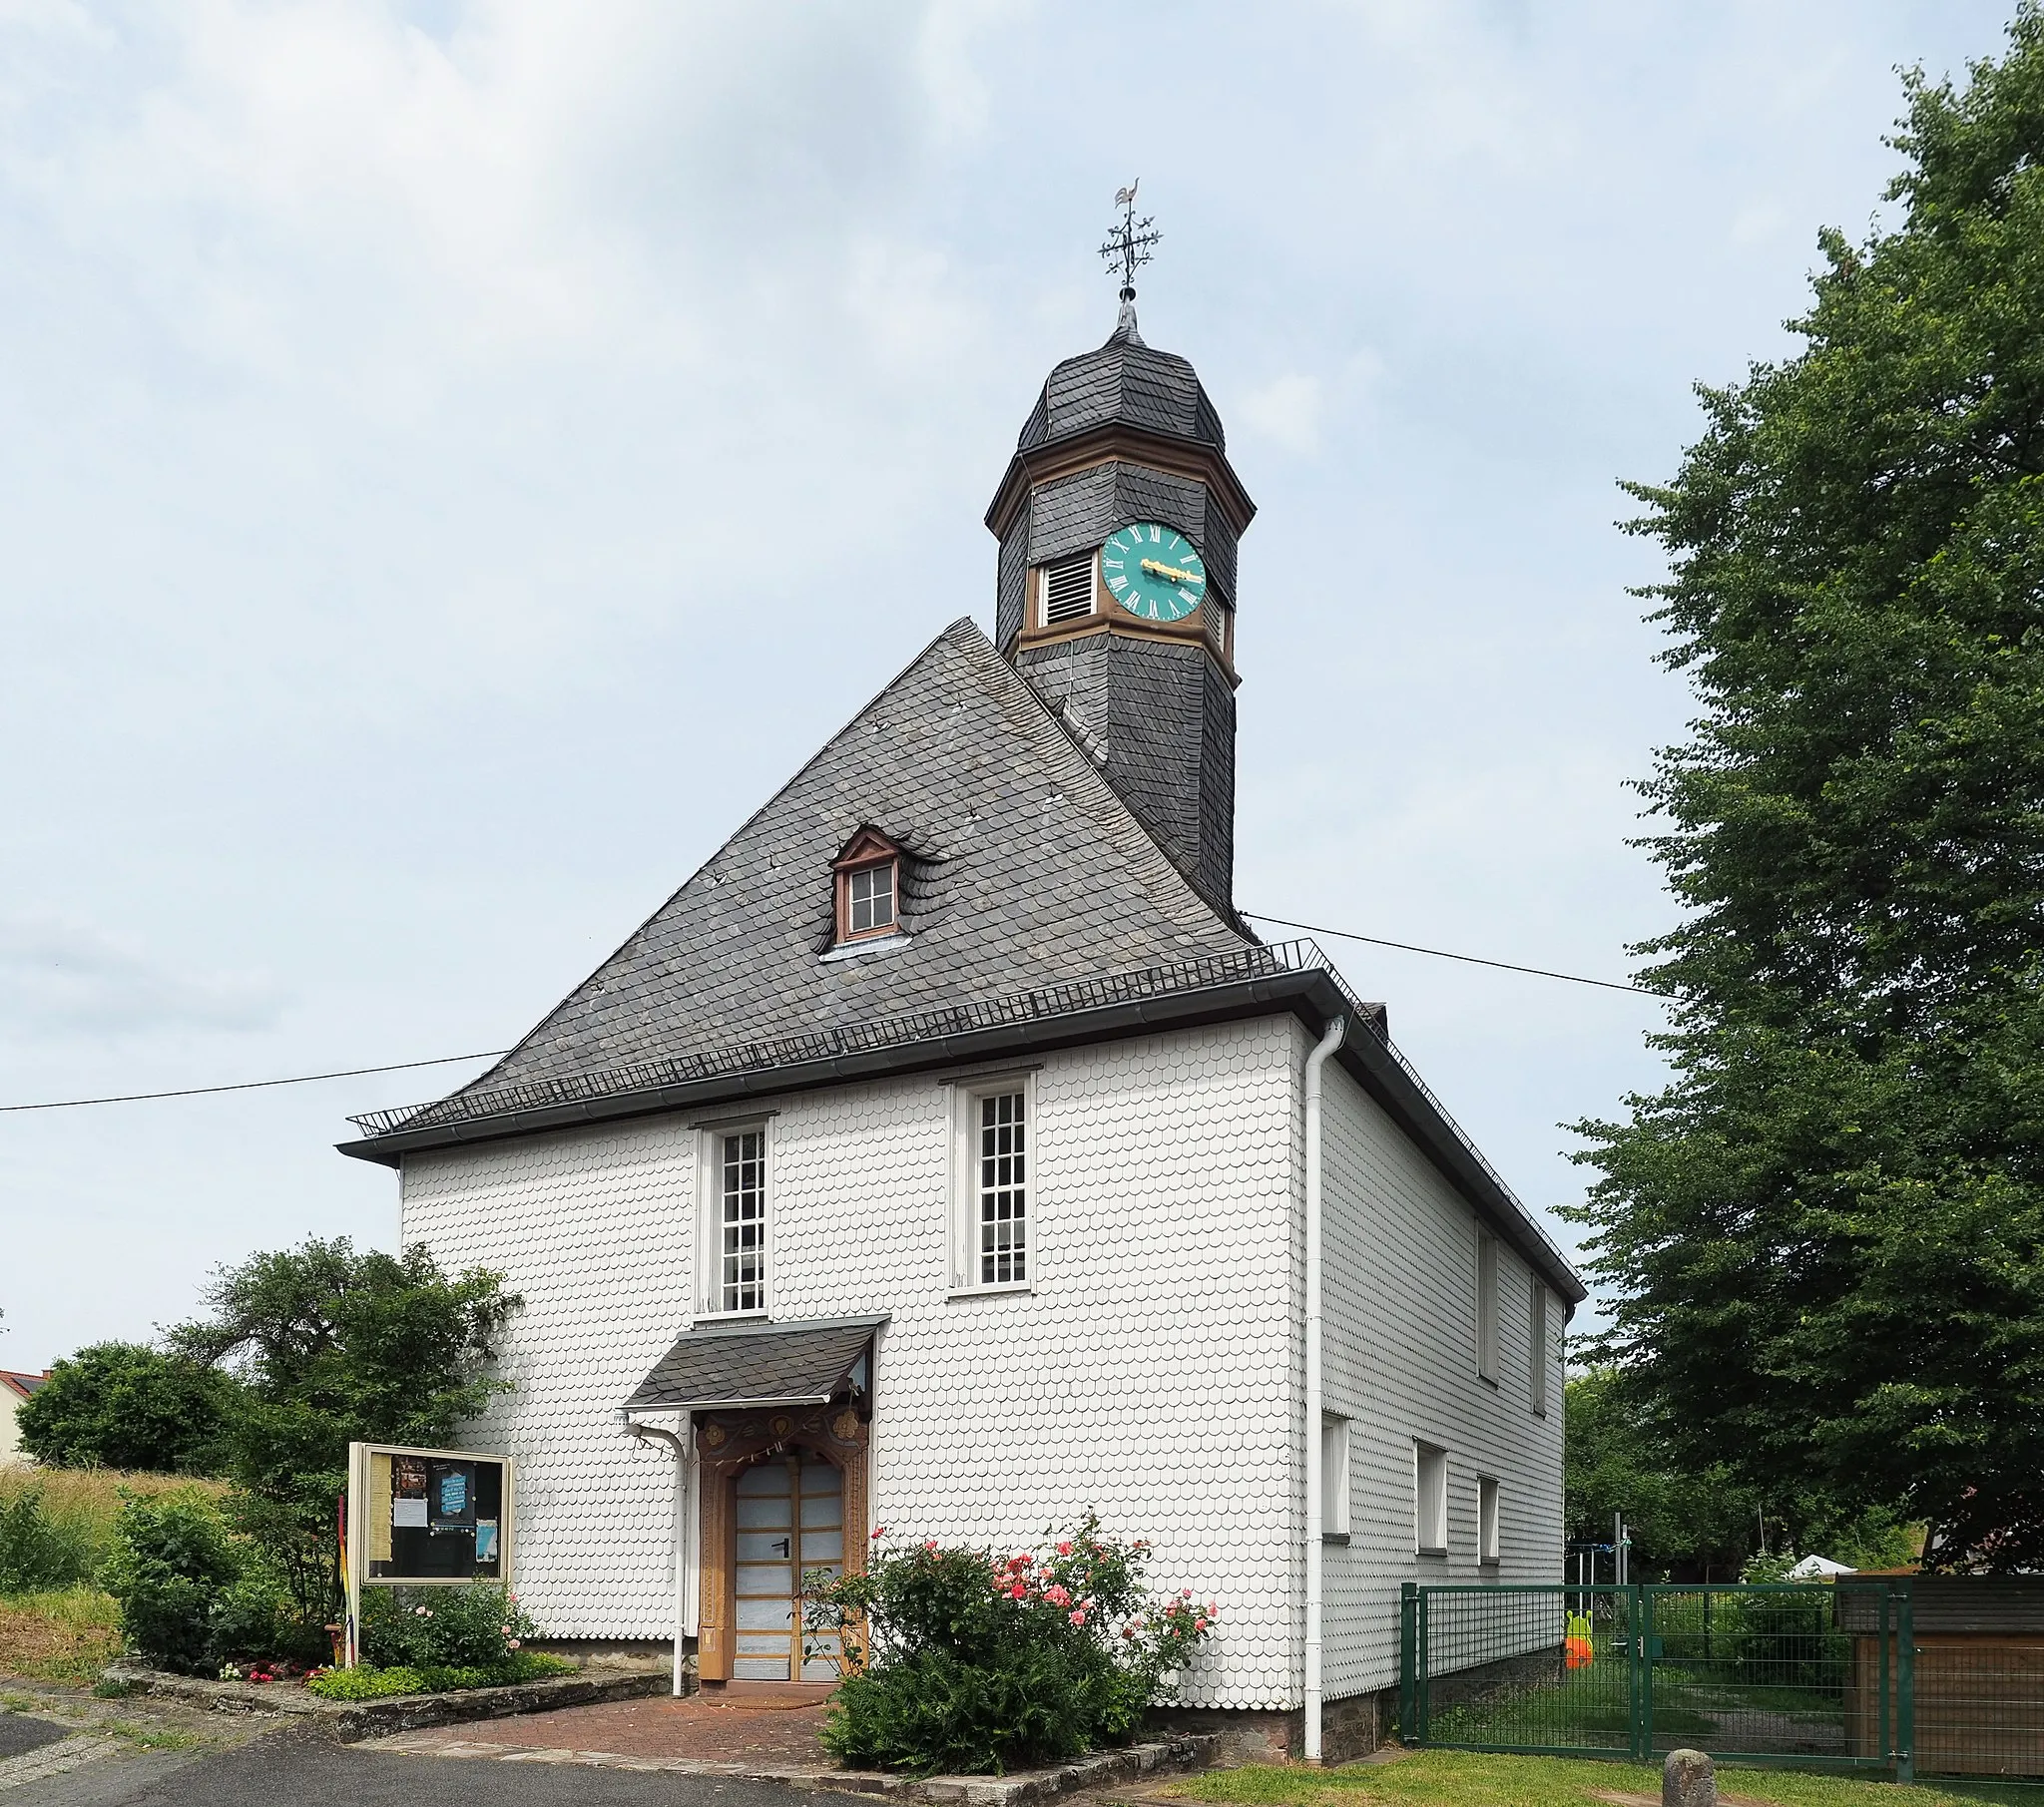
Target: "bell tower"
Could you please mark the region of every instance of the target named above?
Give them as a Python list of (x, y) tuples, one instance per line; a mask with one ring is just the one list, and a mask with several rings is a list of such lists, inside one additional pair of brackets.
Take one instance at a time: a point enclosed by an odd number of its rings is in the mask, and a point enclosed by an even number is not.
[(1237, 547), (1256, 510), (1227, 458), (1221, 421), (1189, 361), (1148, 347), (1137, 328), (1132, 270), (1156, 235), (1133, 218), (1133, 190), (1122, 193), (1130, 212), (1106, 248), (1124, 263), (1120, 317), (1103, 346), (1057, 364), (1044, 385), (985, 520), (999, 542), (995, 642), (1091, 755), (1179, 868), (1210, 903), (1232, 916), (1235, 741)]

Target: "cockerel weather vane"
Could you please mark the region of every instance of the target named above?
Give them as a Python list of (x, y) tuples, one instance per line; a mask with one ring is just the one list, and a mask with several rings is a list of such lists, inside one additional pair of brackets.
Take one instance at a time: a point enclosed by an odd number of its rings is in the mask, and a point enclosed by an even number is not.
[(1099, 249), (1110, 273), (1120, 275), (1120, 299), (1125, 303), (1133, 301), (1135, 294), (1134, 277), (1137, 269), (1151, 260), (1153, 247), (1161, 241), (1161, 233), (1154, 229), (1154, 218), (1146, 217), (1138, 220), (1134, 212), (1140, 180), (1116, 193), (1115, 204), (1122, 212), (1122, 219)]

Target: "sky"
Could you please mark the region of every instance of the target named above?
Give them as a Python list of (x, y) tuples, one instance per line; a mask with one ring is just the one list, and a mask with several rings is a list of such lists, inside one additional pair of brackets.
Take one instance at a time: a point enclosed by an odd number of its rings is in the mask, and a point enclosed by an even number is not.
[[(1820, 226), (1870, 230), (1891, 174), (1901, 65), (1940, 75), (1999, 50), (2010, 0), (1546, 0), (806, 4), (0, 0), (0, 1105), (216, 1084), (504, 1049), (542, 1016), (950, 620), (993, 621), (994, 547), (981, 518), (1047, 370), (1112, 329), (1115, 293), (1095, 251), (1131, 179), (1164, 237), (1138, 300), (1146, 339), (1196, 362), (1260, 515), (1242, 547), (1237, 898), (1246, 910), (1613, 980), (1672, 918), (1630, 789), (1693, 711), (1632, 589), (1661, 570), (1617, 482), (1666, 478), (1700, 428), (1694, 387), (1791, 353)], [(394, 1176), (333, 1152), (349, 1114), (439, 1096), (474, 1064), (216, 1097), (0, 1116), (0, 1367), (23, 1369), (189, 1316), (212, 1269), (316, 1234), (395, 1242)], [(1572, 1125), (1659, 1084), (1653, 1000), (1323, 940), (1478, 1145), (1538, 1210), (1582, 1197)]]

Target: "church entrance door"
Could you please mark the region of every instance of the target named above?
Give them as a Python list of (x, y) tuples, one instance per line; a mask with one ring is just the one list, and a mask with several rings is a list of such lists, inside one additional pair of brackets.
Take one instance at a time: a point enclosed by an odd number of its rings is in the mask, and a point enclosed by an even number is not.
[(735, 1524), (736, 1630), (733, 1679), (835, 1681), (835, 1638), (811, 1639), (812, 1652), (805, 1660), (800, 1598), (803, 1575), (818, 1571), (842, 1575), (844, 1556), (843, 1471), (817, 1454), (796, 1450), (768, 1457), (744, 1472), (737, 1481)]

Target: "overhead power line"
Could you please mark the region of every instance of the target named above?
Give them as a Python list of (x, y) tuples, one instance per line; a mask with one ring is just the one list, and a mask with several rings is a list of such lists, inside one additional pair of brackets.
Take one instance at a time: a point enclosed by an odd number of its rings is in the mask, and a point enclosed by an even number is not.
[[(27, 1113), (216, 1095), (370, 1076), (501, 1057), (508, 1050), (497, 1050), (382, 1065), (212, 1086), (0, 1106), (0, 1114)], [(1636, 986), (1416, 945), (1248, 911), (1242, 913), (1253, 920), (1333, 938), (1658, 999), (1664, 995)]]
[(0, 1106), (0, 1113), (21, 1113), (201, 1096), (290, 1086), (344, 1078), (361, 1077), (498, 1057), (510, 1051), (500, 1050), (354, 1069), (246, 1082), (163, 1091)]
[(1666, 1001), (1664, 994), (1628, 984), (1575, 975), (1412, 944), (1271, 916), (1246, 910), (1239, 913), (1249, 919), (1320, 935), (1471, 964), (1659, 999)]

